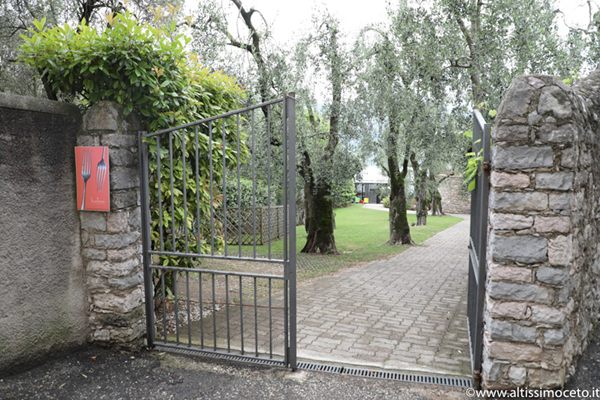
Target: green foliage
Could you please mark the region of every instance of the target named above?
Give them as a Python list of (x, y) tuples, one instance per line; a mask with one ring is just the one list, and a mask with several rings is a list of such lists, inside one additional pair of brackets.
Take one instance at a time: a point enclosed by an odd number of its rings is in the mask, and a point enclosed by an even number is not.
[(390, 204), (390, 200), (389, 196), (383, 199), (383, 207), (385, 208), (389, 208)]
[(237, 177), (227, 177), (227, 197), (226, 202), (228, 208), (238, 208), (238, 192), (239, 194), (239, 207), (244, 208), (252, 208), (254, 203), (258, 207), (270, 206), (272, 207), (277, 205), (276, 192), (271, 187), (270, 200), (269, 202), (269, 193), (267, 185), (259, 180), (252, 181), (252, 180), (244, 178), (240, 178), (239, 191)]
[(93, 104), (101, 100), (113, 100), (125, 106), (125, 115), (135, 110), (143, 117), (148, 129), (152, 131), (192, 121), (223, 112), (223, 106), (237, 104), (241, 95), (241, 90), (234, 80), (218, 72), (212, 73), (201, 65), (195, 54), (190, 54), (184, 49), (190, 39), (182, 34), (177, 34), (175, 20), (157, 27), (146, 24), (141, 24), (129, 13), (106, 16), (108, 27), (102, 32), (93, 29), (83, 21), (75, 30), (66, 25), (44, 30), (45, 18), (35, 22), (36, 30), (31, 37), (21, 35), (25, 42), (21, 47), (22, 54), (20, 60), (40, 70), (55, 91), (81, 97), (85, 104)]
[(340, 183), (336, 181), (332, 183), (332, 192), (333, 202), (334, 208), (339, 208), (347, 206), (349, 204), (351, 204), (356, 196), (356, 190), (353, 179), (350, 179)]
[[(465, 178), (464, 183), (468, 185), (468, 190), (473, 191), (476, 186), (476, 178), (480, 170), (480, 166), (483, 162), (483, 149), (481, 149), (477, 152), (469, 152), (465, 154), (468, 157), (467, 162), (467, 167), (465, 173)], [(482, 140), (477, 140), (474, 144), (479, 142)], [(470, 132), (471, 136), (472, 138), (472, 132)], [(467, 132), (464, 133), (467, 135)]]
[[(139, 115), (147, 130), (156, 131), (219, 114), (239, 107), (243, 92), (233, 79), (219, 72), (211, 72), (200, 64), (198, 57), (188, 52), (185, 47), (190, 40), (182, 34), (178, 34), (174, 16), (177, 8), (169, 6), (169, 17), (164, 24), (161, 9), (155, 10), (157, 26), (139, 23), (130, 13), (106, 15), (107, 25), (101, 32), (88, 26), (84, 21), (74, 30), (67, 25), (45, 28), (45, 18), (34, 22), (37, 31), (32, 30), (32, 37), (22, 36), (25, 42), (21, 47), (22, 54), (20, 60), (39, 70), (55, 91), (72, 96), (88, 106), (102, 100), (116, 101), (123, 106), (125, 115), (134, 112)], [(152, 209), (152, 240), (154, 249), (183, 252), (187, 236), (189, 252), (206, 252), (210, 250), (206, 239), (211, 205), (209, 158), (209, 138), (206, 126), (199, 126), (198, 136), (193, 129), (175, 131), (169, 138), (164, 135), (159, 147), (156, 139), (148, 140), (150, 155), (150, 190), (151, 204), (162, 204), (162, 216), (157, 206)], [(229, 119), (224, 126), (220, 124), (213, 129), (213, 206), (218, 207), (222, 198), (219, 191), (223, 173), (223, 145), (226, 144), (225, 163), (235, 165), (238, 156), (233, 145), (236, 138), (235, 121)], [(161, 257), (161, 265), (191, 266), (191, 258)], [(245, 160), (248, 151), (243, 142), (240, 148), (240, 159)], [(168, 148), (172, 150), (173, 160), (171, 165)], [(197, 153), (194, 146), (197, 138), (199, 148)], [(200, 185), (196, 185), (196, 170)], [(162, 217), (162, 230), (159, 222)]]

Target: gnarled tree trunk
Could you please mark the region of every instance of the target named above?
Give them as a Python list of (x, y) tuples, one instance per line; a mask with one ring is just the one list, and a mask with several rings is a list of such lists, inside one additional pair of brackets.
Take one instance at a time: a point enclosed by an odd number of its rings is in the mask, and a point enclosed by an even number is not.
[(411, 153), (410, 158), (415, 178), (415, 190), (417, 226), (425, 226), (427, 222), (428, 208), (429, 205), (427, 199), (427, 169), (422, 170), (417, 161), (414, 153)]
[(391, 121), (390, 134), (388, 138), (388, 147), (391, 151), (388, 155), (388, 173), (390, 180), (390, 199), (389, 214), (390, 238), (387, 244), (392, 245), (399, 245), (414, 244), (410, 235), (410, 228), (408, 222), (406, 209), (405, 178), (408, 171), (408, 161), (407, 157), (404, 158), (402, 171), (400, 168), (396, 148), (396, 142), (398, 134), (397, 129)]

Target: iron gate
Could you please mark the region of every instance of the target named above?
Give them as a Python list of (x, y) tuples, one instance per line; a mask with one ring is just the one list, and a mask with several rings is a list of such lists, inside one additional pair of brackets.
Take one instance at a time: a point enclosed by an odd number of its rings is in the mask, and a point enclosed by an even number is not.
[(486, 264), (487, 232), (490, 164), (491, 125), (487, 124), (478, 110), (474, 110), (473, 117), (473, 145), (472, 150), (476, 156), (482, 155), (482, 161), (479, 165), (476, 180), (476, 186), (471, 195), (471, 211), (470, 226), (468, 296), (467, 316), (472, 370), (474, 381), (474, 387), (478, 387), (480, 383), (483, 343), (483, 310), (486, 286)]
[[(264, 363), (284, 365), (296, 369), (296, 227), (295, 99), (293, 93), (275, 100), (153, 133), (141, 133), (139, 138), (142, 197), (143, 251), (147, 333), (148, 346), (165, 350), (233, 356)], [(283, 231), (271, 222), (283, 208)], [(261, 241), (257, 243), (257, 218), (261, 218), (260, 229)]]

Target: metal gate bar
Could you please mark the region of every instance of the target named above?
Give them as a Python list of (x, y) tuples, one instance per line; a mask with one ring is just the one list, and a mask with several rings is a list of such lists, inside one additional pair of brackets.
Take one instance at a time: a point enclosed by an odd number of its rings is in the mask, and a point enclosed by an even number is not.
[[(166, 348), (185, 348), (221, 354), (231, 353), (274, 360), (281, 356), (285, 365), (296, 368), (296, 326), (295, 143), (295, 100), (292, 94), (278, 99), (149, 134), (142, 132), (139, 137), (143, 238), (143, 253), (148, 346), (156, 344)], [(257, 205), (257, 171), (259, 167), (266, 171), (268, 236), (266, 254), (257, 251), (256, 209)], [(251, 168), (252, 186), (252, 250), (250, 254), (242, 249), (242, 167)], [(272, 194), (281, 190), (283, 198), (283, 255), (272, 254), (271, 220)], [(282, 267), (282, 275), (235, 271), (240, 261)], [(283, 349), (274, 352), (275, 312), (279, 315), (283, 310)], [(225, 286), (225, 335), (217, 326), (222, 319), (217, 291), (223, 282)], [(263, 110), (264, 134), (260, 137), (255, 110)], [(203, 266), (203, 262), (227, 262), (226, 271)], [(284, 164), (280, 179), (273, 175), (272, 162)], [(171, 308), (175, 311), (173, 332), (169, 332), (167, 314), (172, 313)], [(200, 320), (195, 322), (191, 310), (196, 304), (199, 308)], [(265, 326), (259, 326), (259, 313), (267, 309), (269, 314), (264, 316)], [(258, 286), (269, 289), (264, 298), (259, 298)], [(261, 348), (258, 340), (262, 334), (269, 346)], [(279, 149), (273, 140), (280, 134), (283, 144)], [(159, 302), (156, 311), (163, 316), (155, 321), (155, 299)], [(230, 299), (230, 289), (239, 294), (239, 299)], [(254, 333), (254, 340), (245, 343), (245, 336)], [(282, 298), (273, 291), (277, 287), (282, 287)], [(237, 239), (237, 251), (228, 247)], [(228, 187), (228, 177), (238, 181)], [(238, 335), (240, 340), (234, 345), (232, 337)], [(272, 108), (279, 105), (281, 110), (274, 112)], [(163, 326), (157, 333), (156, 322)], [(251, 312), (244, 312), (244, 307), (251, 307)], [(191, 291), (191, 283), (199, 287)], [(209, 207), (200, 207), (203, 200)], [(242, 135), (251, 137), (242, 141)], [(259, 156), (260, 151), (266, 153), (264, 157)], [(222, 221), (217, 213), (222, 211)], [(250, 290), (244, 293), (245, 286)]]
[(473, 111), (473, 146), (472, 151), (477, 155), (482, 154), (483, 160), (478, 167), (478, 174), (476, 178), (476, 187), (471, 194), (471, 209), (469, 255), (468, 301), (467, 310), (467, 318), (472, 369), (474, 383), (474, 387), (479, 387), (482, 361), (483, 339), (483, 309), (485, 297), (486, 283), (487, 222), (488, 216), (490, 148), (491, 142), (491, 125), (487, 124), (478, 110)]

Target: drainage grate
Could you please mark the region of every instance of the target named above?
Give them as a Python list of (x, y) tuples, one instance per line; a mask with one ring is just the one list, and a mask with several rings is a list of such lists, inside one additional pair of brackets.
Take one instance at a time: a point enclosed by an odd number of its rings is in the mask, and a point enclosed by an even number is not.
[(187, 355), (200, 356), (221, 359), (237, 362), (249, 363), (263, 365), (286, 367), (283, 361), (252, 357), (248, 357), (204, 351), (195, 349), (187, 349), (173, 346), (161, 346), (163, 345), (155, 345), (155, 349), (161, 351), (178, 353)]
[[(346, 367), (308, 362), (301, 361), (297, 365), (298, 369), (304, 370), (348, 375), (362, 377), (392, 380), (413, 383), (429, 384), (467, 388), (472, 387), (472, 379), (468, 378), (425, 375), (386, 371)], [(262, 365), (286, 367), (283, 361), (252, 357), (248, 357), (205, 351), (190, 348), (190, 349), (172, 346), (165, 346), (156, 344), (155, 349), (161, 351), (222, 359), (237, 362), (250, 363)]]
[(338, 373), (338, 374), (342, 373), (343, 367), (307, 362), (298, 362), (297, 367), (299, 369), (331, 373)]
[(468, 378), (437, 376), (429, 375), (411, 374), (398, 372), (375, 370), (336, 366), (307, 362), (298, 362), (298, 369), (343, 374), (353, 376), (392, 380), (413, 383), (431, 384), (467, 388), (472, 386), (472, 379)]

